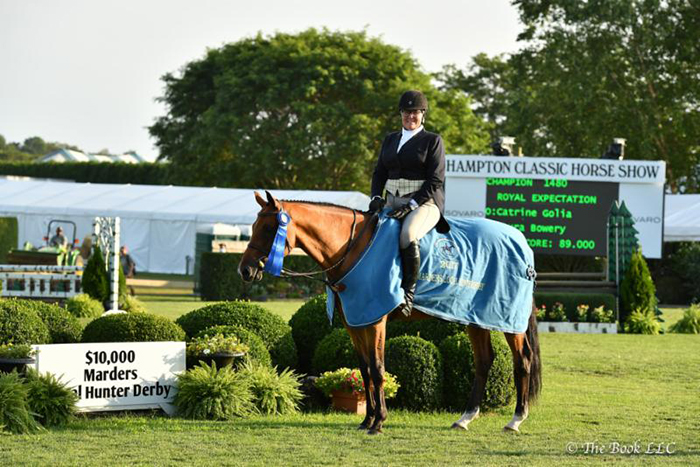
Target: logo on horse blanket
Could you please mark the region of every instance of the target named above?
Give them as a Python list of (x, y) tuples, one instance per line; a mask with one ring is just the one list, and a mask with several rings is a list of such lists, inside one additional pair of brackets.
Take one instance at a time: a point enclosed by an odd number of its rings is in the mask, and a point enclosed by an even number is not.
[[(521, 231), (502, 223), (486, 219), (463, 219), (447, 218), (452, 229), (446, 234), (440, 234), (434, 229), (420, 240), (421, 263), (414, 304), (415, 308), (431, 316), (463, 324), (473, 324), (486, 329), (512, 333), (525, 332), (531, 314), (534, 283), (534, 255)], [(403, 290), (400, 286), (402, 273), (398, 241), (401, 224), (383, 213), (370, 243), (354, 266), (339, 282), (345, 289), (338, 293), (348, 324), (354, 327), (369, 325), (377, 321), (397, 307), (403, 301)], [(333, 293), (328, 289), (327, 311), (331, 320), (334, 306)]]

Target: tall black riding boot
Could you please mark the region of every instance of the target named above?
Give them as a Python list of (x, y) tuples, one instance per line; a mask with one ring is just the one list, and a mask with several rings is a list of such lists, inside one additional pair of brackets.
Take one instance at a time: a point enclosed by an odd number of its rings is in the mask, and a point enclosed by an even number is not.
[(420, 253), (418, 241), (413, 241), (405, 248), (400, 250), (402, 262), (403, 277), (401, 285), (405, 292), (405, 298), (402, 307), (402, 312), (407, 316), (409, 316), (413, 307), (414, 298), (416, 285), (418, 278), (420, 263)]

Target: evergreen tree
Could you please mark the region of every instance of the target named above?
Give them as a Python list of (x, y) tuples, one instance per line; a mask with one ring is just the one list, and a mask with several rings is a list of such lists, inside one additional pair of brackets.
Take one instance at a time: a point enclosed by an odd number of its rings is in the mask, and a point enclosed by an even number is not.
[(631, 258), (629, 268), (625, 274), (620, 289), (620, 322), (624, 324), (629, 315), (635, 311), (654, 316), (656, 305), (656, 292), (654, 284), (646, 262), (639, 249), (633, 253)]

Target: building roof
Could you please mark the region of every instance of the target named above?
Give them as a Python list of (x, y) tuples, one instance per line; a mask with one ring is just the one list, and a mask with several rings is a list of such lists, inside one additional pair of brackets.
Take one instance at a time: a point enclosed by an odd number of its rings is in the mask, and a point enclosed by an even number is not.
[(62, 148), (47, 154), (37, 161), (43, 163), (51, 162), (55, 163), (72, 162), (104, 162), (111, 163), (116, 162), (131, 163), (156, 162), (146, 157), (142, 156), (135, 152), (130, 152), (119, 155), (108, 155), (102, 154), (84, 153), (80, 151)]

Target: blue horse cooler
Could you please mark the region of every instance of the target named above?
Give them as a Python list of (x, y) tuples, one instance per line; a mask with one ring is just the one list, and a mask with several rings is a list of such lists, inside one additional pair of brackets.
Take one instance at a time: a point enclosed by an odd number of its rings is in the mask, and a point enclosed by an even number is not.
[[(486, 219), (447, 219), (452, 229), (446, 234), (440, 234), (434, 229), (420, 240), (421, 263), (414, 304), (414, 308), (428, 315), (465, 325), (472, 324), (485, 329), (510, 333), (521, 333), (526, 331), (532, 310), (535, 273), (533, 253), (522, 233), (509, 225)], [(353, 327), (365, 326), (376, 322), (396, 308), (403, 300), (401, 261), (398, 243), (401, 224), (382, 213), (370, 243), (352, 269), (337, 282), (342, 290), (338, 293), (347, 323)], [(330, 320), (334, 310), (333, 292), (328, 290), (327, 312)]]

